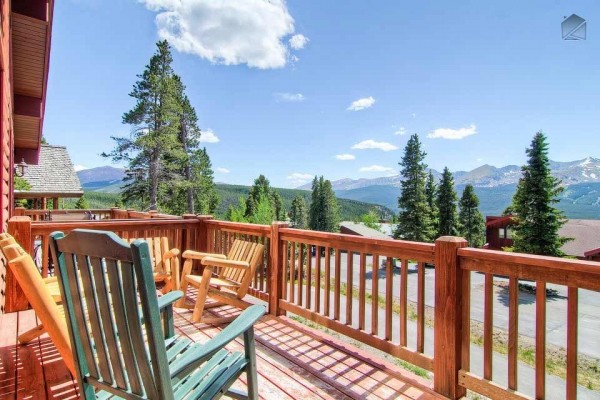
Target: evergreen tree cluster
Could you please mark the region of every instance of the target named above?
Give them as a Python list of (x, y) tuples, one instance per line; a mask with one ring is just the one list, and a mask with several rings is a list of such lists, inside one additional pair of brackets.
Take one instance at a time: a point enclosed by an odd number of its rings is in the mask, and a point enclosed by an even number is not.
[(135, 106), (123, 115), (123, 123), (131, 125), (132, 129), (130, 137), (111, 137), (115, 142), (115, 148), (109, 153), (102, 154), (116, 162), (124, 162), (128, 163), (122, 200), (129, 205), (136, 205), (142, 209), (159, 210), (175, 214), (189, 213), (204, 214), (213, 213), (218, 203), (213, 177), (211, 162), (205, 148), (200, 148), (200, 138), (201, 134), (196, 113), (185, 92), (185, 86), (172, 67), (172, 58), (169, 44), (165, 41), (158, 41), (156, 52), (151, 58), (143, 73), (139, 77), (130, 94), (136, 101)]
[(311, 201), (309, 215), (309, 228), (313, 230), (329, 232), (336, 232), (339, 228), (339, 208), (330, 180), (325, 180), (323, 176), (318, 179), (316, 175), (313, 179)]
[[(483, 216), (478, 209), (479, 202), (471, 184), (466, 187), (459, 203), (454, 186), (453, 177), (447, 166), (444, 170), (439, 185), (436, 185), (435, 180), (431, 171), (427, 174), (427, 166), (424, 161), (426, 154), (421, 148), (420, 138), (416, 134), (411, 136), (405, 148), (404, 155), (400, 163), (403, 180), (401, 184), (401, 194), (398, 200), (400, 211), (394, 237), (400, 239), (427, 242), (432, 242), (438, 237), (448, 235), (459, 235), (465, 237), (474, 248), (483, 245), (485, 238), (485, 224)], [(460, 204), (460, 213), (457, 211)]]
[(270, 224), (276, 220), (285, 221), (287, 218), (282, 198), (278, 191), (270, 186), (269, 180), (265, 176), (261, 174), (254, 182), (245, 200), (241, 196), (237, 207), (229, 206), (226, 216), (227, 220), (238, 222), (247, 222), (259, 224)]

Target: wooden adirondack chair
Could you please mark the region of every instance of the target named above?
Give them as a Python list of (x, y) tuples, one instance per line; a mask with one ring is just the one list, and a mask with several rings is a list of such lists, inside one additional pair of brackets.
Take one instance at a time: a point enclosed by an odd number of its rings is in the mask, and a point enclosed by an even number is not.
[[(111, 232), (75, 230), (65, 237), (61, 231), (51, 234), (51, 250), (58, 272), (67, 318), (81, 395), (86, 399), (107, 398), (112, 395), (129, 399), (214, 399), (228, 393), (237, 398), (246, 398), (244, 394), (230, 392), (230, 387), (240, 374), (247, 372), (248, 398), (257, 399), (256, 365), (255, 361), (253, 324), (266, 312), (263, 306), (252, 306), (230, 325), (207, 343), (197, 345), (187, 338), (168, 335), (166, 340), (162, 332), (148, 243), (139, 239), (130, 245)], [(226, 351), (223, 347), (243, 333), (246, 353)], [(172, 291), (161, 298), (178, 299), (183, 295), (180, 291)], [(167, 313), (166, 323), (172, 324), (172, 313)]]
[[(244, 309), (252, 305), (242, 300), (248, 291), (252, 279), (259, 264), (263, 258), (264, 247), (262, 244), (240, 240), (235, 240), (227, 256), (213, 253), (204, 253), (188, 250), (183, 253), (184, 263), (182, 274), (181, 290), (186, 293), (189, 285), (198, 288), (197, 298), (195, 303), (192, 318), (193, 322), (220, 323), (231, 321), (234, 317), (217, 318), (203, 317), (203, 312), (205, 308), (226, 304)], [(193, 260), (200, 260), (204, 270), (201, 276), (191, 274)], [(185, 295), (176, 306), (190, 308), (185, 304)], [(207, 304), (206, 301), (209, 296), (214, 302)]]
[[(148, 237), (140, 239), (146, 240), (148, 244), (154, 273), (154, 282), (164, 282), (164, 286), (161, 290), (164, 295), (172, 290), (179, 290), (180, 280), (180, 276), (179, 249), (169, 247), (169, 241), (167, 237)], [(132, 238), (128, 240), (131, 244), (139, 238)]]
[(19, 343), (25, 343), (47, 331), (63, 360), (73, 375), (76, 374), (67, 327), (62, 307), (55, 302), (30, 255), (23, 250), (18, 244), (10, 244), (2, 249), (9, 260), (8, 264), (31, 305), (42, 324), (18, 337)]

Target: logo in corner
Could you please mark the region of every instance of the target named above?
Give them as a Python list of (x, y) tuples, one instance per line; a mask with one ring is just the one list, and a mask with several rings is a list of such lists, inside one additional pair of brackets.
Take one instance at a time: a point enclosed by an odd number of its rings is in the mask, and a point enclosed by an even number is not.
[(575, 14), (573, 14), (570, 16), (565, 18), (561, 24), (562, 34), (563, 40), (586, 40), (586, 20), (582, 18)]

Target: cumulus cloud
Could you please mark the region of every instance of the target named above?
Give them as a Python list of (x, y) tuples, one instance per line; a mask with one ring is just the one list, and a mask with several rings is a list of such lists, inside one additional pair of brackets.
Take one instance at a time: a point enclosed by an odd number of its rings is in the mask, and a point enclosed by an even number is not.
[(399, 148), (391, 143), (383, 142), (379, 142), (369, 139), (356, 144), (352, 146), (352, 149), (378, 149), (386, 152), (396, 150)]
[(436, 129), (427, 135), (428, 138), (438, 138), (454, 140), (458, 140), (473, 135), (477, 133), (475, 124), (471, 124), (470, 126), (462, 128), (457, 129), (445, 128), (440, 128)]
[(375, 99), (371, 96), (365, 98), (361, 98), (357, 100), (352, 102), (350, 106), (346, 110), (353, 111), (358, 111), (372, 107), (375, 102)]
[(292, 173), (291, 175), (287, 176), (287, 178), (293, 186), (300, 186), (311, 181), (314, 177), (312, 174), (302, 173)]
[(394, 132), (395, 135), (405, 135), (407, 132), (405, 128), (404, 127), (400, 127), (397, 131)]
[(299, 50), (304, 48), (309, 41), (309, 38), (301, 34), (296, 34), (289, 39), (289, 43), (292, 48), (296, 50)]
[(358, 170), (361, 172), (384, 172), (392, 174), (395, 174), (396, 170), (394, 168), (381, 166), (382, 165), (370, 165), (372, 166), (362, 167)]
[(88, 167), (81, 165), (75, 165), (73, 166), (75, 171), (77, 172), (79, 171), (88, 169)]
[(299, 93), (275, 93), (274, 95), (277, 101), (280, 102), (302, 102), (306, 100), (306, 98), (303, 94)]
[(159, 38), (167, 40), (178, 51), (196, 55), (217, 64), (232, 65), (246, 64), (250, 67), (262, 69), (280, 68), (285, 66), (290, 59), (290, 48), (301, 48), (308, 42), (308, 38), (298, 34), (288, 38), (295, 30), (293, 17), (289, 13), (285, 0), (138, 0), (150, 10), (156, 12), (156, 22)]
[(354, 160), (355, 158), (355, 156), (351, 154), (339, 154), (334, 157), (338, 160), (346, 161), (344, 160)]
[(209, 130), (202, 131), (201, 134), (200, 138), (200, 142), (207, 143), (218, 143), (220, 140), (212, 130), (208, 129)]
[(230, 170), (226, 168), (221, 167), (217, 167), (216, 170), (217, 172), (225, 174), (230, 173)]

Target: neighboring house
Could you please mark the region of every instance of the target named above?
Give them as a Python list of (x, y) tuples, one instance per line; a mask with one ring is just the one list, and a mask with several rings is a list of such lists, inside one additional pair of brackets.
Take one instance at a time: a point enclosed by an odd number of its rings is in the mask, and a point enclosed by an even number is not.
[(67, 150), (65, 146), (45, 145), (41, 145), (38, 164), (28, 166), (23, 177), (31, 186), (31, 189), (26, 191), (14, 190), (14, 199), (34, 199), (34, 209), (46, 209), (48, 199), (53, 199), (53, 208), (58, 210), (59, 206), (58, 202), (59, 198), (75, 198), (83, 196), (83, 190)]
[[(600, 220), (592, 220), (570, 219), (559, 229), (559, 236), (571, 238), (574, 239), (563, 245), (562, 250), (565, 254), (582, 259), (596, 260), (600, 261)], [(486, 248), (496, 250), (500, 250), (504, 247), (511, 247), (513, 243), (512, 238), (512, 228), (515, 224), (514, 220), (509, 216), (490, 216), (486, 218)]]
[(344, 234), (356, 235), (361, 236), (372, 238), (389, 239), (390, 237), (382, 232), (375, 229), (370, 228), (361, 223), (357, 223), (349, 221), (344, 221), (340, 223), (340, 232)]

